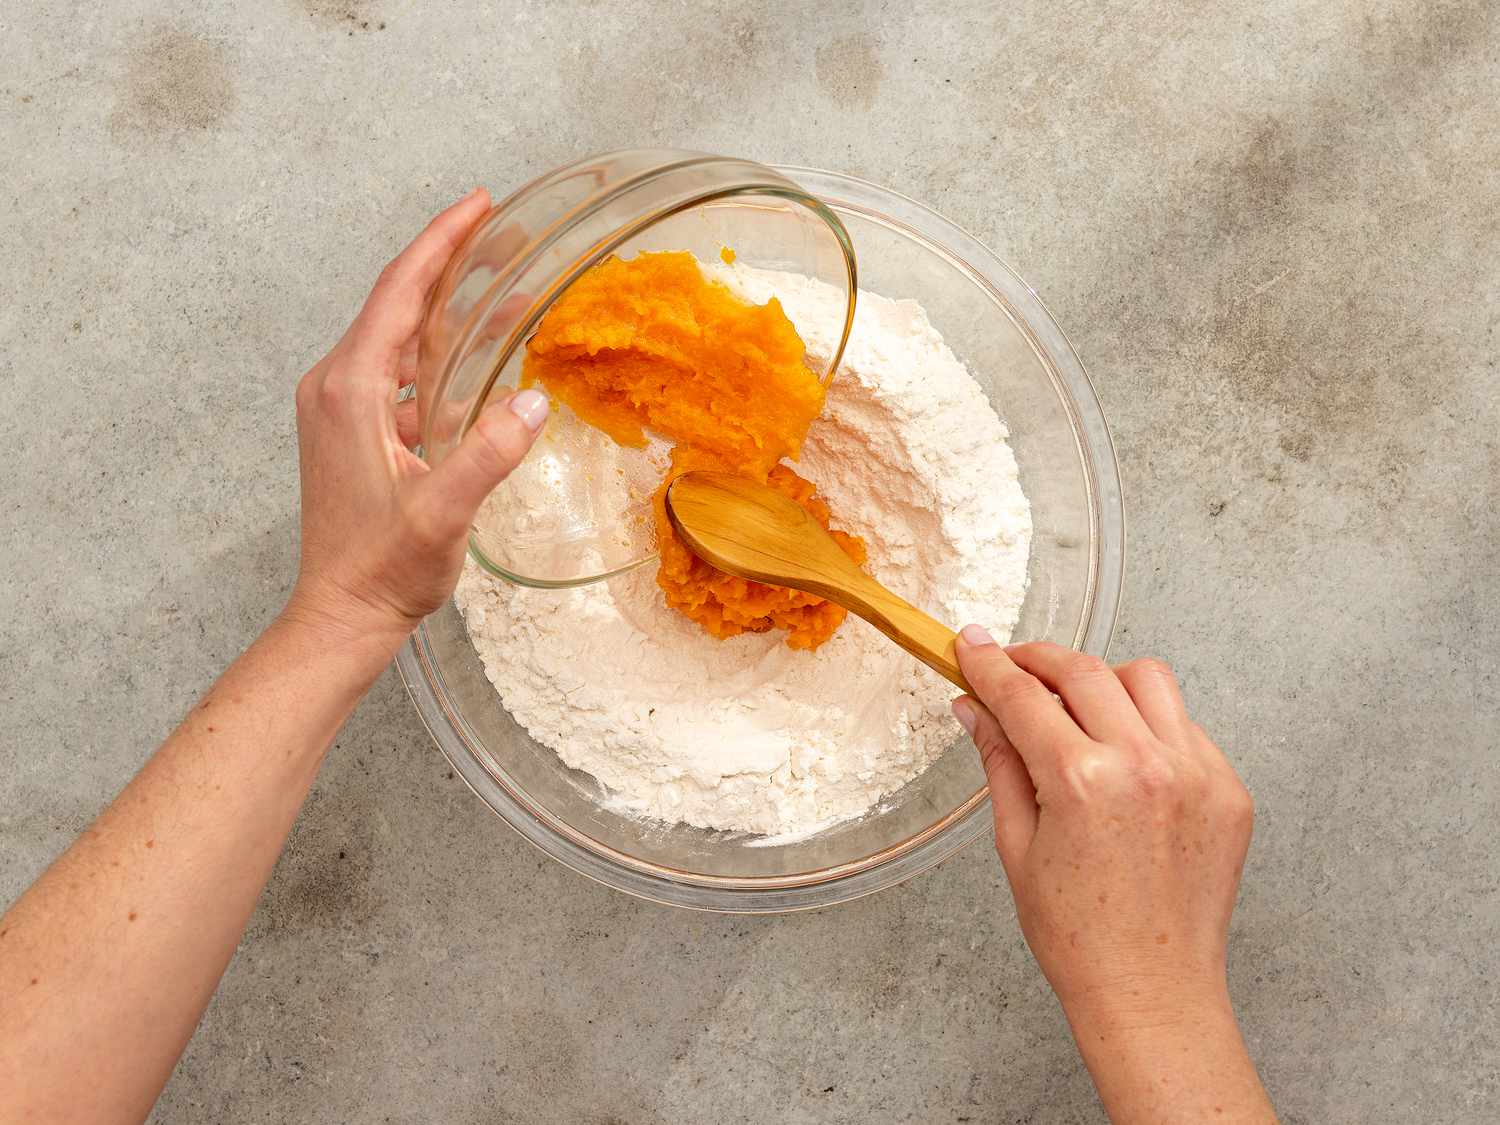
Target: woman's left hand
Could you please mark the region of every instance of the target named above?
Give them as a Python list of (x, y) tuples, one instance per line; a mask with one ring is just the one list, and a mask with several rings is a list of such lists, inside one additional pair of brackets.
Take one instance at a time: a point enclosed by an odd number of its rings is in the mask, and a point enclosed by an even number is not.
[(523, 390), (485, 409), (457, 448), (434, 470), (411, 451), (418, 440), (415, 400), (396, 404), (397, 391), (416, 377), (417, 335), (428, 297), (451, 255), (490, 206), (488, 193), (478, 189), (437, 217), (383, 272), (355, 321), (333, 349), (302, 378), (296, 393), (302, 498), (301, 564), (286, 616), (315, 623), (335, 643), (354, 640), (394, 652), (406, 635), (451, 594), (462, 566), (468, 529), (481, 501), (521, 462), (547, 418), (547, 399), (537, 390)]

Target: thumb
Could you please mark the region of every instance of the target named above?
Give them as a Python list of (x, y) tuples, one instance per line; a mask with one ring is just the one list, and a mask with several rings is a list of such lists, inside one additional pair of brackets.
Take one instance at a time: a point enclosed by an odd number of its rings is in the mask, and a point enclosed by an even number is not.
[(480, 505), (492, 490), (513, 471), (530, 449), (548, 416), (548, 401), (543, 393), (535, 389), (524, 389), (484, 409), (456, 449), (418, 484), (427, 493), (422, 504), (443, 513), (466, 529)]
[(953, 701), (952, 708), (955, 716), (973, 738), (987, 776), (995, 822), (996, 846), (1007, 873), (1017, 870), (1036, 831), (1039, 812), (1034, 784), (1021, 757), (989, 710), (972, 696), (963, 696)]

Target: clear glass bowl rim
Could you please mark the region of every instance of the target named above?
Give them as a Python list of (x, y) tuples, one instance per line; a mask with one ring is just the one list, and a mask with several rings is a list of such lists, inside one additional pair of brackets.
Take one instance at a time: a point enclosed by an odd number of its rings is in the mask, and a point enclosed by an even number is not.
[[(783, 174), (781, 169), (744, 159), (688, 150), (624, 150), (593, 154), (538, 176), (495, 205), (476, 229), (484, 229), (559, 176), (572, 170), (605, 164), (617, 157), (660, 152), (661, 163), (632, 173), (555, 220), (535, 237), (516, 260), (530, 259), (565, 235), (569, 226), (606, 208), (611, 201), (656, 184), (670, 183), (681, 174), (726, 173), (727, 181), (699, 186), (691, 194), (642, 212), (587, 249), (551, 282), (497, 352), (482, 390), (474, 397), (459, 428), (460, 437), (472, 427), (504, 368), (554, 303), (578, 277), (634, 237), (660, 223), (694, 208), (734, 198), (762, 196), (780, 199), (804, 208), (823, 223), (842, 257), (848, 298), (840, 338), (820, 378), (826, 385), (839, 367), (854, 321), (858, 289), (857, 260), (850, 236), (839, 218), (820, 199)], [(557, 589), (586, 585), (609, 579), (658, 560), (655, 551), (595, 574), (560, 579), (519, 573), (488, 555), (476, 534), (468, 536), (468, 553), (485, 572), (506, 581), (527, 587)], [(491, 286), (485, 301), (468, 314), (466, 326), (452, 339), (437, 375), (434, 400), (444, 399), (454, 380), (459, 360), (477, 327), (511, 292), (500, 280), (513, 281), (517, 271), (512, 263)], [(444, 276), (472, 249), (478, 230), (458, 250)], [(424, 446), (431, 449), (430, 435), (424, 432)], [(741, 179), (747, 171), (761, 178)]]
[[(992, 829), (987, 787), (982, 787), (951, 812), (918, 833), (858, 862), (827, 869), (770, 877), (717, 877), (676, 870), (620, 853), (576, 831), (488, 770), (466, 746), (466, 723), (438, 691), (443, 676), (433, 660), (423, 624), (397, 654), (397, 669), (427, 730), (458, 775), (480, 799), (529, 842), (573, 870), (613, 889), (658, 903), (720, 913), (777, 913), (824, 908), (893, 887), (935, 866)], [(1080, 650), (1107, 657), (1120, 606), (1125, 556), (1124, 506), (1117, 457), (1093, 384), (1067, 338), (1034, 290), (982, 242), (922, 203), (866, 180), (820, 169), (778, 165), (773, 167), (833, 209), (871, 213), (906, 226), (987, 284), (992, 298), (1013, 311), (1016, 328), (1032, 337), (1070, 415), (1084, 465), (1094, 552), (1082, 619), (1073, 645)]]

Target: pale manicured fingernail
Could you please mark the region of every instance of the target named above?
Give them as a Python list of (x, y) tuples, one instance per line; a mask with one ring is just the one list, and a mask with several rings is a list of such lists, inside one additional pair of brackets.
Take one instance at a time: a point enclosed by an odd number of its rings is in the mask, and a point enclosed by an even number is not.
[(545, 422), (548, 414), (548, 401), (543, 393), (533, 388), (528, 388), (515, 394), (509, 401), (509, 409), (521, 419), (531, 432), (538, 432)]
[(994, 643), (993, 639), (987, 630), (976, 624), (970, 624), (963, 627), (959, 635), (966, 645), (973, 646), (989, 645)]
[(953, 701), (951, 711), (972, 739), (977, 726), (978, 716), (973, 706), (966, 700), (961, 698)]

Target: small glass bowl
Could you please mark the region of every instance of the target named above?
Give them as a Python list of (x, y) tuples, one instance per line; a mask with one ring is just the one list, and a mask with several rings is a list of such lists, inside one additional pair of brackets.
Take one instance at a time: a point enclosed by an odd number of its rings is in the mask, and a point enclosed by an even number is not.
[[(433, 293), (421, 328), (417, 390), (424, 456), (435, 465), (451, 452), (486, 404), (519, 386), (525, 342), (556, 299), (579, 275), (607, 256), (661, 250), (688, 251), (704, 263), (716, 261), (727, 247), (745, 264), (815, 277), (845, 293), (842, 323), (816, 327), (822, 336), (840, 341), (818, 376), (826, 382), (837, 368), (853, 317), (857, 289), (854, 251), (842, 223), (823, 203), (781, 173), (760, 164), (713, 155), (672, 150), (625, 150), (581, 160), (536, 179), (492, 209), (453, 256)], [(609, 438), (556, 402), (546, 428), (529, 458), (490, 496), (471, 528), (470, 551), (478, 563), (494, 575), (522, 585), (557, 588), (592, 583), (655, 560), (657, 554), (648, 500), (664, 473), (666, 446), (659, 442), (643, 451), (608, 451), (624, 480), (593, 471)]]
[[(524, 837), (571, 868), (614, 888), (656, 901), (705, 910), (754, 913), (820, 908), (897, 885), (989, 833), (992, 822), (984, 776), (971, 745), (962, 737), (931, 767), (862, 816), (791, 843), (645, 820), (614, 812), (597, 780), (563, 765), (556, 753), (532, 739), (505, 711), (451, 602), (424, 622), (398, 655), (398, 667), (421, 717), (448, 761), (475, 793)], [(1118, 469), (1111, 440), (1092, 385), (1066, 338), (1030, 287), (972, 236), (921, 204), (868, 182), (829, 172), (784, 167), (776, 171), (832, 210), (859, 248), (863, 285), (873, 293), (918, 300), (1005, 421), (1034, 519), (1028, 590), (1012, 639), (1049, 641), (1106, 656), (1119, 605), (1124, 558), (1124, 517)], [(845, 628), (867, 627), (851, 618)]]

